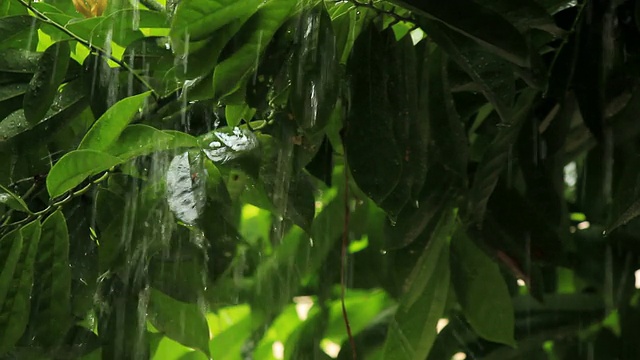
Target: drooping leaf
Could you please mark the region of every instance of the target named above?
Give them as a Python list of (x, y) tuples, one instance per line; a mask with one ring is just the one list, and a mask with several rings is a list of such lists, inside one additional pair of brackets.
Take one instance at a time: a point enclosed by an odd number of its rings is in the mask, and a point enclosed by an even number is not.
[(154, 326), (163, 332), (169, 337), (181, 343), (186, 346), (198, 349), (206, 354), (209, 354), (209, 331), (206, 319), (200, 308), (195, 304), (182, 303), (152, 288), (149, 300), (149, 313), (150, 319)]
[(390, 324), (384, 347), (384, 358), (420, 360), (425, 359), (429, 353), (436, 337), (436, 324), (441, 317), (445, 308), (450, 282), (449, 253), (449, 246), (450, 238), (456, 227), (456, 211), (448, 209), (443, 212), (435, 230), (406, 283), (406, 288), (394, 317)]
[(167, 201), (171, 210), (178, 219), (183, 222), (190, 225), (194, 225), (196, 221), (202, 214), (206, 200), (206, 189), (204, 180), (203, 161), (200, 154), (195, 155), (185, 151), (184, 153), (177, 155), (172, 159), (166, 174), (166, 193)]
[(204, 40), (211, 34), (225, 25), (231, 23), (247, 16), (255, 12), (261, 6), (262, 0), (249, 0), (245, 1), (225, 0), (186, 0), (180, 2), (173, 17), (170, 34), (172, 42), (177, 48), (177, 52), (184, 52), (184, 44), (190, 41)]
[(453, 236), (451, 243), (451, 265), (452, 283), (456, 292), (456, 296), (468, 321), (477, 334), (490, 341), (515, 346), (514, 331), (514, 313), (510, 295), (507, 286), (498, 266), (486, 255), (468, 238), (463, 229), (459, 228)]
[(121, 163), (122, 160), (109, 154), (103, 152), (92, 150), (75, 150), (66, 154), (53, 166), (46, 179), (47, 189), (52, 198), (59, 196), (83, 182), (88, 177), (99, 173)]
[(312, 134), (323, 129), (328, 122), (337, 100), (339, 80), (338, 65), (340, 60), (337, 53), (336, 38), (332, 26), (330, 17), (323, 3), (320, 3), (307, 11), (303, 11), (299, 16), (296, 31), (295, 47), (292, 55), (291, 84), (289, 101), (295, 120), (302, 129)]
[(469, 212), (475, 220), (481, 223), (486, 209), (487, 203), (509, 159), (509, 150), (514, 142), (516, 141), (522, 126), (530, 114), (531, 107), (537, 95), (537, 91), (527, 89), (519, 96), (516, 106), (516, 110), (513, 118), (513, 122), (509, 124), (500, 131), (493, 140), (491, 144), (484, 154), (474, 177), (474, 181), (469, 193)]
[[(351, 90), (352, 96), (345, 126), (344, 140), (345, 153), (353, 178), (366, 195), (379, 204), (389, 195), (399, 182), (402, 169), (403, 152), (396, 140), (394, 130), (395, 115), (389, 101), (389, 84), (391, 80), (388, 74), (387, 57), (383, 55), (388, 52), (394, 39), (389, 37), (389, 33), (381, 34), (373, 26), (369, 26), (358, 38), (354, 45), (348, 65), (348, 71), (351, 76)], [(378, 171), (384, 165), (385, 171)]]
[(68, 42), (65, 41), (54, 44), (46, 49), (38, 61), (38, 67), (34, 76), (29, 84), (29, 88), (24, 97), (24, 111), (25, 117), (29, 123), (35, 123), (41, 120), (45, 116), (58, 92), (58, 88), (64, 79), (69, 64), (70, 48)]
[(79, 150), (88, 149), (92, 150), (103, 151), (113, 144), (131, 121), (135, 115), (141, 108), (149, 93), (147, 92), (123, 99), (112, 106), (98, 119), (84, 137), (78, 147)]
[(433, 140), (434, 157), (448, 170), (452, 171), (458, 177), (457, 181), (465, 186), (466, 181), (468, 150), (468, 140), (464, 130), (464, 126), (455, 109), (447, 78), (447, 67), (446, 56), (439, 48), (432, 51), (428, 58), (427, 69), (423, 70), (428, 72), (428, 83), (422, 85), (425, 89), (428, 102), (427, 114), (431, 136)]
[(513, 25), (506, 20), (499, 14), (471, 0), (458, 0), (445, 2), (429, 0), (425, 1), (413, 0), (394, 0), (394, 2), (414, 11), (419, 15), (435, 20), (474, 40), (484, 47), (507, 60), (524, 67), (529, 66), (530, 62), (529, 53), (524, 38)]
[(8, 49), (6, 50), (0, 50), (0, 71), (14, 73), (34, 73), (38, 70), (39, 60), (42, 55), (43, 54), (21, 49)]
[[(40, 26), (40, 25), (36, 18), (24, 12), (19, 14), (9, 14), (13, 16), (2, 17), (0, 20), (0, 49), (15, 49), (36, 51), (37, 41), (37, 30)], [(21, 4), (14, 3), (12, 7), (22, 7)]]
[[(41, 233), (41, 226), (39, 220), (35, 220), (22, 227), (18, 230), (20, 235), (13, 236), (13, 240), (16, 247), (13, 247), (9, 257), (10, 262), (17, 261), (14, 266), (9, 266), (6, 278), (4, 269), (0, 276), (0, 295), (5, 291), (5, 295), (0, 297), (0, 354), (4, 354), (14, 346), (26, 329), (29, 319), (30, 304), (34, 275), (34, 264)], [(5, 279), (11, 277), (9, 281), (5, 283)], [(6, 291), (3, 284), (7, 284)], [(19, 248), (18, 252), (13, 251)], [(18, 260), (12, 257), (17, 256)]]
[(243, 26), (238, 32), (239, 36), (237, 40), (242, 45), (232, 55), (221, 62), (215, 67), (213, 78), (213, 90), (216, 97), (221, 98), (232, 94), (242, 87), (248, 76), (256, 69), (258, 61), (274, 34), (286, 20), (297, 2), (293, 0), (271, 0), (263, 5)]
[(0, 204), (3, 204), (15, 210), (27, 213), (31, 213), (26, 204), (22, 198), (5, 187), (0, 184)]
[(34, 284), (34, 308), (32, 312), (33, 316), (38, 319), (34, 333), (40, 342), (49, 347), (58, 344), (61, 340), (60, 335), (66, 333), (72, 322), (70, 298), (71, 298), (71, 269), (69, 263), (69, 238), (67, 226), (63, 213), (58, 210), (48, 217), (42, 224), (42, 234), (38, 253), (36, 257), (36, 276)]

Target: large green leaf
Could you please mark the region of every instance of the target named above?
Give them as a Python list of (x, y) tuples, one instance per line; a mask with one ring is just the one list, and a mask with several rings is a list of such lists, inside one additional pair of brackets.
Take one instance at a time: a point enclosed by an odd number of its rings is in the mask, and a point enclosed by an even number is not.
[(52, 198), (59, 196), (72, 189), (83, 182), (88, 177), (97, 174), (121, 163), (123, 160), (103, 152), (92, 150), (75, 150), (66, 154), (53, 166), (46, 179), (47, 189)]
[(425, 359), (429, 353), (436, 337), (436, 325), (444, 312), (450, 284), (449, 249), (450, 238), (456, 227), (456, 211), (449, 208), (443, 211), (437, 226), (432, 235), (428, 244), (406, 282), (406, 288), (394, 317), (390, 324), (384, 347), (384, 358), (420, 360)]
[(484, 154), (482, 160), (474, 177), (474, 181), (470, 191), (469, 198), (470, 207), (469, 212), (476, 221), (481, 222), (484, 216), (488, 200), (493, 192), (503, 171), (509, 160), (509, 155), (512, 144), (516, 141), (522, 126), (530, 115), (530, 111), (534, 101), (538, 94), (536, 90), (526, 89), (519, 97), (516, 106), (516, 111), (511, 122), (496, 135), (491, 144)]
[(169, 149), (172, 143), (173, 138), (171, 135), (147, 125), (139, 124), (134, 124), (126, 127), (115, 141), (111, 145), (107, 147), (106, 152), (123, 160), (126, 160), (156, 151)]
[(154, 326), (171, 338), (181, 343), (186, 346), (198, 349), (206, 354), (209, 354), (209, 331), (206, 319), (201, 309), (195, 304), (182, 303), (152, 288), (149, 300), (149, 313), (150, 319)]
[(178, 53), (185, 52), (185, 44), (192, 41), (204, 40), (211, 34), (225, 25), (246, 17), (255, 12), (260, 7), (263, 2), (262, 0), (247, 0), (243, 1), (229, 0), (185, 0), (180, 2), (173, 17), (170, 34), (171, 39)]
[(29, 85), (29, 88), (24, 97), (24, 114), (28, 122), (33, 123), (40, 121), (45, 116), (58, 92), (58, 88), (64, 79), (69, 63), (70, 50), (68, 42), (59, 42), (46, 49), (38, 61), (38, 68)]
[(451, 243), (451, 265), (452, 281), (458, 301), (462, 307), (465, 316), (477, 334), (490, 341), (511, 345), (515, 347), (514, 330), (514, 315), (512, 302), (507, 286), (498, 266), (469, 239), (463, 229), (459, 228), (453, 236)]
[(65, 334), (72, 322), (70, 298), (71, 298), (71, 270), (69, 262), (69, 236), (66, 221), (62, 212), (58, 210), (48, 217), (42, 224), (42, 235), (36, 261), (36, 279), (34, 283), (34, 295), (32, 315), (37, 319), (35, 334), (39, 341), (49, 347), (61, 342), (60, 334)]
[(323, 2), (308, 11), (299, 15), (296, 31), (296, 41), (297, 45), (292, 56), (291, 85), (289, 101), (295, 120), (303, 130), (313, 133), (323, 129), (328, 122), (336, 103), (338, 92), (339, 79), (338, 68), (339, 60), (337, 52), (336, 40), (329, 15), (326, 10)]
[[(37, 44), (37, 30), (40, 25), (38, 21), (33, 17), (25, 13), (18, 15), (8, 16), (0, 18), (0, 49), (15, 49), (30, 50), (34, 51)], [(21, 7), (22, 6), (15, 3), (12, 5)]]
[(406, 7), (417, 14), (440, 22), (458, 32), (476, 41), (484, 47), (498, 55), (518, 65), (527, 67), (531, 63), (526, 43), (523, 37), (513, 25), (499, 14), (471, 0), (456, 0), (444, 2), (435, 0), (422, 1), (418, 0), (394, 0), (394, 2)]
[[(16, 248), (12, 247), (9, 257), (10, 264), (17, 260), (14, 266), (8, 266), (6, 278), (4, 270), (0, 275), (0, 354), (4, 354), (15, 345), (22, 335), (28, 325), (31, 295), (34, 278), (34, 264), (41, 233), (41, 226), (39, 220), (35, 220), (19, 229), (19, 235), (12, 236)], [(4, 281), (9, 278), (8, 282)]]
[(78, 148), (79, 150), (88, 149), (100, 151), (104, 151), (115, 142), (126, 127), (133, 119), (136, 114), (140, 111), (149, 93), (144, 93), (129, 97), (119, 101), (108, 109), (95, 123), (82, 140)]
[(215, 96), (219, 98), (232, 94), (242, 87), (248, 76), (256, 69), (258, 61), (273, 36), (289, 16), (297, 2), (293, 0), (271, 0), (261, 7), (243, 26), (238, 32), (237, 42), (242, 45), (232, 55), (221, 62), (215, 67), (213, 78), (213, 88)]
[[(391, 193), (400, 180), (403, 162), (403, 150), (398, 143), (394, 131), (395, 115), (390, 100), (390, 82), (397, 79), (391, 78), (388, 66), (390, 62), (386, 55), (392, 50), (395, 40), (390, 32), (379, 33), (372, 24), (358, 38), (354, 45), (351, 57), (348, 64), (348, 71), (351, 76), (351, 90), (352, 96), (346, 122), (344, 137), (345, 154), (354, 180), (366, 195), (379, 204)], [(382, 165), (385, 171), (380, 171)]]

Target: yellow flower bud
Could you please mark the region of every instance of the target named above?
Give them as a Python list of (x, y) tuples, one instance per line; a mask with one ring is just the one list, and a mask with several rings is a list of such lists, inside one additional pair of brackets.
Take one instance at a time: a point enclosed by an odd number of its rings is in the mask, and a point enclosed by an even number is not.
[(94, 17), (101, 16), (105, 9), (107, 5), (107, 0), (72, 0), (73, 4), (77, 11), (83, 15), (88, 18)]

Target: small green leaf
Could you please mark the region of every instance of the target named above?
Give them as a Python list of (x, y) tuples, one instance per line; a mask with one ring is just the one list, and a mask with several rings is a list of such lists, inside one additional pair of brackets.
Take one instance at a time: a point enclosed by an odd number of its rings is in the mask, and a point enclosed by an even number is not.
[(69, 64), (70, 48), (68, 42), (65, 41), (54, 44), (46, 49), (38, 61), (38, 66), (37, 70), (29, 84), (29, 88), (24, 97), (24, 111), (25, 117), (29, 123), (35, 123), (41, 120), (45, 116), (58, 92), (58, 88), (64, 79)]
[(251, 15), (263, 4), (263, 0), (246, 0), (242, 1), (232, 0), (184, 0), (179, 3), (172, 21), (170, 35), (172, 42), (177, 48), (178, 53), (184, 52), (185, 43), (192, 41), (204, 40), (211, 34), (225, 25), (234, 22)]
[(256, 110), (251, 108), (245, 103), (237, 105), (227, 105), (225, 108), (225, 116), (228, 126), (233, 128), (233, 127), (239, 126), (242, 120), (250, 121), (254, 114)]
[(262, 54), (276, 32), (286, 20), (297, 2), (293, 0), (271, 0), (261, 7), (243, 26), (239, 31), (238, 41), (242, 46), (228, 58), (219, 63), (214, 70), (213, 81), (214, 96), (221, 98), (231, 94), (242, 87), (243, 82), (247, 80), (248, 75), (254, 71)]
[(5, 205), (15, 210), (27, 213), (31, 213), (26, 204), (18, 195), (12, 192), (4, 186), (0, 185), (0, 203)]
[(71, 324), (72, 319), (70, 302), (71, 294), (71, 269), (69, 263), (69, 236), (66, 221), (63, 213), (59, 210), (48, 217), (42, 224), (42, 237), (40, 243), (40, 248), (36, 257), (36, 280), (34, 284), (33, 316), (37, 319), (35, 334), (41, 342), (47, 346), (53, 346), (61, 341), (60, 334), (65, 334)]
[(154, 326), (171, 338), (186, 346), (197, 349), (209, 355), (209, 340), (210, 336), (207, 322), (203, 313), (198, 305), (185, 303), (176, 300), (152, 288), (149, 300), (149, 307), (148, 311), (150, 320)]
[(451, 262), (452, 282), (455, 290), (456, 296), (469, 323), (476, 333), (487, 340), (515, 346), (514, 331), (514, 312), (510, 294), (505, 281), (498, 266), (469, 239), (463, 229), (458, 229), (451, 240)]
[(84, 181), (88, 177), (109, 169), (114, 166), (120, 164), (122, 160), (109, 154), (93, 150), (75, 150), (64, 155), (52, 168), (47, 177), (46, 182), (48, 192), (51, 197), (54, 198), (72, 189)]
[(112, 143), (106, 150), (107, 153), (118, 157), (123, 160), (127, 160), (139, 156), (148, 154), (155, 151), (164, 150), (168, 149), (167, 146), (173, 139), (171, 135), (147, 125), (139, 124), (134, 124), (126, 127), (115, 142)]
[(115, 142), (143, 105), (145, 100), (149, 94), (149, 91), (144, 93), (129, 97), (119, 101), (108, 109), (94, 124), (84, 137), (78, 147), (79, 150), (86, 149), (104, 151)]
[[(37, 251), (41, 233), (41, 227), (39, 219), (31, 222), (19, 229), (20, 235), (13, 240), (21, 243), (18, 263), (13, 267), (12, 276), (3, 300), (0, 296), (0, 355), (4, 354), (15, 345), (25, 331), (29, 318), (31, 293), (34, 279), (34, 263)], [(0, 277), (0, 292), (4, 281), (4, 270)]]
[(449, 251), (450, 238), (456, 227), (456, 210), (447, 209), (443, 213), (429, 242), (406, 282), (407, 289), (402, 297), (394, 318), (389, 325), (389, 330), (384, 346), (384, 359), (421, 360), (427, 357), (436, 338), (436, 326), (445, 309), (450, 282)]

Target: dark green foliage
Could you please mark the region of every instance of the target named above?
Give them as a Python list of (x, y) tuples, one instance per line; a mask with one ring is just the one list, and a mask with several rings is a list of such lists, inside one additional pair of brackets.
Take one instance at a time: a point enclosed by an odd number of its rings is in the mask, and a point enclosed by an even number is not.
[[(354, 350), (361, 359), (446, 360), (461, 352), (471, 359), (636, 359), (640, 296), (634, 278), (640, 265), (640, 171), (637, 115), (640, 111), (640, 0), (493, 0), (417, 1), (183, 0), (162, 5), (110, 0), (101, 16), (84, 18), (71, 1), (0, 0), (0, 358), (5, 359), (350, 359)], [(355, 348), (346, 333), (341, 299), (345, 304)]]

